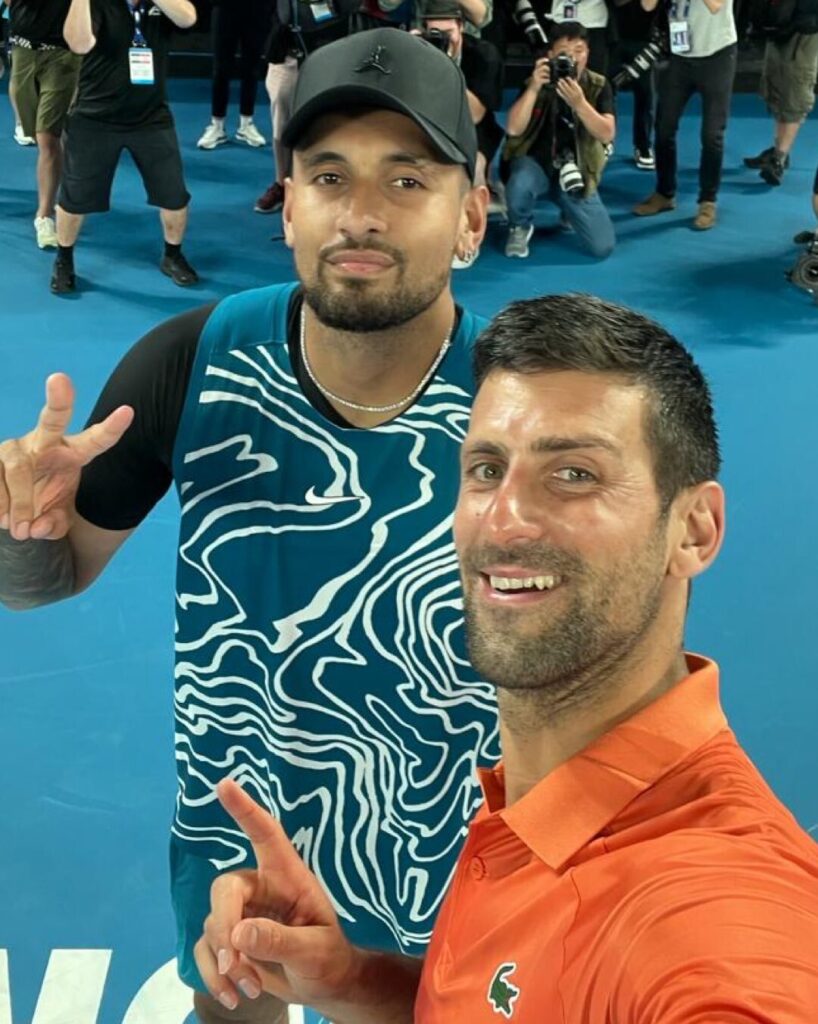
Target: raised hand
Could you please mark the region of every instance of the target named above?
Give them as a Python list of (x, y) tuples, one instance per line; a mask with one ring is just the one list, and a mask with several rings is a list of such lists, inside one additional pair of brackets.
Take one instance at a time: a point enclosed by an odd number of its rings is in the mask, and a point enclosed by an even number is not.
[(0, 443), (0, 529), (8, 530), (15, 540), (58, 540), (66, 536), (74, 519), (76, 494), (82, 468), (118, 443), (133, 420), (133, 410), (127, 406), (120, 406), (102, 422), (74, 435), (65, 434), (73, 415), (74, 389), (69, 376), (57, 372), (46, 380), (46, 403), (33, 430), (20, 438)]
[(195, 948), (195, 957), (200, 973), (211, 994), (229, 1008), (237, 1006), (239, 992), (253, 999), (263, 990), (289, 1003), (306, 1004), (320, 1009), (350, 997), (360, 967), (361, 953), (346, 940), (327, 894), (293, 848), (281, 825), (232, 780), (223, 780), (216, 789), (221, 803), (251, 841), (258, 867), (251, 871), (240, 871), (219, 876), (211, 889), (211, 912), (206, 920), (204, 935)]

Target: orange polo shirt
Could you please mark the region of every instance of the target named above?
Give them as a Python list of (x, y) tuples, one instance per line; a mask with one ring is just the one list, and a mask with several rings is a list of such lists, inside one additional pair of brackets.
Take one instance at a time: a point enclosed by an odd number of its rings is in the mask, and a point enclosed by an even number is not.
[(415, 1024), (489, 1024), (507, 1020), (522, 1024), (818, 1024), (818, 848), (771, 791), (730, 732), (719, 702), (717, 664), (688, 655), (691, 674), (669, 692), (556, 769), (511, 807), (505, 806), (502, 768), (480, 773), (486, 801), (473, 822), (427, 953), (415, 1010)]

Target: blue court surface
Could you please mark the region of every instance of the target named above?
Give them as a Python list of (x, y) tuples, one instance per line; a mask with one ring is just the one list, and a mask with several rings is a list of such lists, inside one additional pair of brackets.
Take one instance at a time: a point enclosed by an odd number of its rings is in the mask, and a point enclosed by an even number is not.
[[(783, 187), (773, 190), (741, 166), (741, 157), (769, 145), (770, 125), (756, 97), (736, 96), (729, 130), (718, 227), (701, 235), (689, 227), (695, 209), (698, 120), (693, 102), (680, 137), (680, 194), (677, 212), (644, 221), (630, 216), (629, 207), (652, 191), (653, 176), (634, 169), (630, 157), (630, 97), (621, 100), (618, 149), (604, 177), (602, 193), (613, 212), (620, 244), (610, 259), (599, 265), (575, 251), (570, 237), (538, 233), (528, 262), (504, 259), (502, 226), (493, 225), (478, 264), (455, 277), (458, 298), (480, 313), (491, 314), (511, 299), (576, 289), (625, 302), (662, 321), (691, 348), (713, 383), (723, 441), (729, 508), (728, 542), (715, 567), (695, 587), (687, 646), (718, 658), (723, 670), (723, 697), (735, 731), (774, 788), (805, 828), (818, 832), (818, 677), (817, 612), (818, 305), (783, 280), (797, 253), (790, 236), (811, 225), (810, 190), (818, 154), (818, 124), (814, 118), (803, 128)], [(0, 777), (5, 795), (0, 834), (0, 1024), (184, 1024), (191, 1002), (173, 971), (174, 932), (168, 893), (167, 840), (175, 795), (172, 717), (173, 564), (178, 505), (170, 496), (137, 531), (96, 586), (70, 603), (25, 614), (0, 613)], [(186, 252), (204, 280), (194, 291), (179, 290), (157, 271), (161, 232), (127, 160), (116, 181), (113, 213), (90, 219), (76, 252), (82, 292), (64, 300), (49, 294), (51, 257), (36, 250), (32, 231), (35, 152), (14, 145), (9, 104), (0, 96), (0, 438), (15, 437), (33, 427), (48, 372), (65, 370), (77, 386), (79, 425), (115, 363), (137, 338), (163, 318), (231, 292), (292, 277), (290, 254), (279, 239), (280, 218), (253, 214), (252, 201), (271, 181), (270, 153), (231, 145), (205, 154), (194, 147), (207, 115), (207, 83), (174, 83), (175, 104), (193, 202)], [(257, 122), (270, 133), (261, 89)]]

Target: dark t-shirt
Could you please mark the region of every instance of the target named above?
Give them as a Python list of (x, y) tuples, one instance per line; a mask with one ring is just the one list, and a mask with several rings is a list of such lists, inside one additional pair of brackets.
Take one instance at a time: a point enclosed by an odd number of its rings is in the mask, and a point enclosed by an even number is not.
[[(554, 158), (567, 149), (574, 150), (574, 130), (573, 125), (575, 116), (570, 108), (558, 98), (551, 87), (545, 87), (540, 92), (532, 117), (537, 117), (544, 103), (548, 105), (544, 124), (528, 153), (550, 174), (556, 172)], [(606, 81), (595, 102), (594, 109), (601, 115), (613, 114), (615, 110), (613, 94), (610, 83)]]
[(68, 48), (63, 36), (63, 26), (72, 0), (12, 0), (9, 6), (10, 22), (10, 38), (24, 40), (35, 48), (44, 45)]
[(136, 21), (128, 0), (91, 0), (92, 23), (97, 45), (83, 58), (75, 109), (77, 114), (112, 125), (134, 127), (150, 124), (173, 124), (166, 97), (167, 67), (173, 23), (149, 0), (139, 0), (141, 32), (153, 52), (155, 83), (151, 85), (133, 85), (130, 80), (129, 53), (135, 37)]
[[(116, 446), (90, 463), (83, 471), (76, 502), (78, 513), (97, 527), (112, 530), (131, 529), (140, 523), (171, 486), (174, 447), (201, 333), (214, 307), (213, 303), (165, 321), (142, 338), (125, 356), (107, 382), (86, 425), (98, 423), (121, 405), (129, 405), (135, 409), (134, 421)], [(352, 427), (325, 398), (310, 378), (301, 360), (299, 342), (300, 317), (303, 301), (300, 291), (295, 291), (288, 310), (287, 340), (290, 359), (296, 379), (306, 398), (326, 419), (340, 426)], [(453, 335), (459, 326), (462, 310), (457, 306)]]
[(491, 42), (470, 36), (464, 35), (460, 66), (468, 89), (473, 93), (488, 110), (493, 111), (499, 110), (502, 104), (503, 72), (503, 63), (499, 51)]

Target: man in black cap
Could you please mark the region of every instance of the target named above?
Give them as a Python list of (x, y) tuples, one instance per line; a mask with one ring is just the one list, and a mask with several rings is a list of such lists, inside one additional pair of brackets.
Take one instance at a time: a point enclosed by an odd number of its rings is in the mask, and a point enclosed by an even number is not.
[(176, 591), (176, 733), (179, 793), (170, 849), (180, 975), (193, 989), (201, 1023), (284, 1020), (285, 1007), (251, 988), (224, 1006), (206, 994), (192, 955), (209, 908), (211, 884), (221, 872), (251, 865), (249, 842), (218, 805), (214, 787), (223, 774), (233, 775), (283, 821), (301, 854), (327, 885), (353, 942), (409, 955), (423, 953), (465, 830), (480, 798), (473, 769), (496, 758), (496, 715), (492, 693), (467, 667), (451, 521), (459, 476), (458, 459), (473, 397), (470, 348), (483, 323), (454, 303), (450, 287), (451, 259), (478, 247), (485, 229), (487, 192), (472, 185), (478, 146), (461, 74), (445, 53), (407, 33), (377, 28), (328, 45), (306, 60), (300, 75), (286, 141), (295, 150), (292, 177), (287, 180), (282, 222), (300, 282), (250, 291), (166, 321), (135, 346), (112, 375), (83, 433), (66, 437), (74, 390), (65, 375), (48, 378), (46, 407), (35, 431), (0, 446), (0, 601), (19, 609), (71, 596), (90, 584), (173, 482), (182, 505)]

